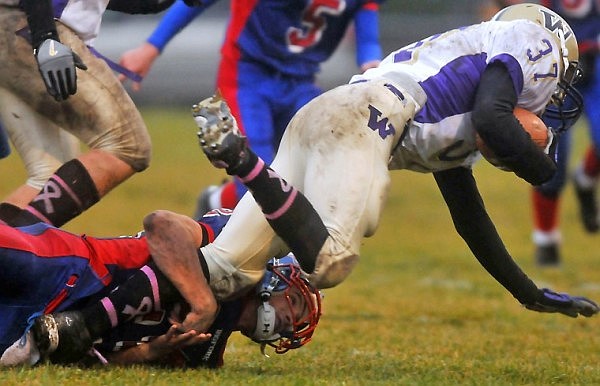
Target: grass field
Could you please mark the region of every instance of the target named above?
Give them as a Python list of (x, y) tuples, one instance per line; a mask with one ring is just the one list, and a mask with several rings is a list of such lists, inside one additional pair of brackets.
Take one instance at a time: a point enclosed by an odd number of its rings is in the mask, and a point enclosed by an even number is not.
[[(600, 384), (600, 340), (596, 330), (600, 325), (600, 318), (582, 319), (527, 311), (483, 270), (454, 230), (447, 210), (431, 176), (405, 172), (394, 172), (392, 191), (377, 234), (364, 242), (360, 264), (345, 283), (325, 291), (324, 316), (312, 342), (303, 349), (269, 358), (262, 357), (257, 346), (238, 334), (233, 337), (226, 353), (224, 368), (217, 371), (199, 370), (177, 371), (148, 367), (118, 368), (112, 367), (87, 369), (47, 366), (25, 369), (0, 370), (0, 385), (190, 385), (194, 384), (311, 385), (413, 385)], [(209, 165), (197, 147), (193, 123), (186, 108), (168, 111), (148, 110), (143, 111), (154, 141), (154, 158), (150, 168), (119, 187), (93, 208), (66, 226), (71, 231), (98, 236), (131, 234), (141, 229), (141, 218), (149, 211), (160, 208), (192, 214), (197, 193), (207, 184), (219, 183), (225, 175)], [(482, 161), (475, 170), (481, 192), (489, 211), (514, 258), (538, 285), (600, 299), (600, 258), (598, 250), (598, 237), (586, 234), (578, 221), (572, 186), (565, 190), (561, 217), (564, 241), (562, 268), (540, 269), (533, 263), (533, 247), (530, 240), (531, 222), (528, 185), (511, 174), (499, 171)], [(0, 172), (3, 177), (0, 197), (25, 180), (20, 159), (15, 154), (0, 163)], [(573, 157), (578, 157), (587, 138), (584, 126), (575, 129), (577, 147)]]

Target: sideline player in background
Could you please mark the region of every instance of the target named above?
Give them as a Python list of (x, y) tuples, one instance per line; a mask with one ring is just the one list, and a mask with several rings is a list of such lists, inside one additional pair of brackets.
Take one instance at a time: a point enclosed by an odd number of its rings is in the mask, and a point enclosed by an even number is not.
[[(542, 0), (540, 3), (552, 9), (565, 18), (578, 38), (580, 58), (583, 76), (577, 85), (582, 94), (585, 104), (585, 113), (591, 141), (582, 160), (574, 171), (572, 176), (581, 219), (585, 230), (591, 233), (597, 232), (599, 228), (599, 217), (596, 195), (597, 184), (600, 173), (600, 125), (600, 76), (598, 72), (600, 64), (598, 53), (599, 48), (598, 41), (600, 37), (600, 10), (596, 1), (588, 0), (575, 2), (560, 0)], [(567, 133), (561, 140), (558, 159), (559, 173), (549, 182), (534, 188), (532, 194), (534, 217), (534, 230), (533, 239), (536, 246), (536, 262), (541, 265), (557, 265), (561, 262), (560, 245), (562, 240), (559, 221), (559, 209), (560, 197), (568, 180), (568, 164), (571, 147), (571, 134)]]
[(557, 170), (553, 158), (534, 143), (514, 115), (517, 105), (537, 115), (549, 109), (558, 115), (577, 116), (579, 110), (565, 111), (565, 100), (578, 95), (571, 90), (578, 73), (577, 41), (568, 24), (550, 9), (533, 4), (511, 6), (500, 12), (490, 21), (432, 36), (393, 52), (378, 67), (351, 78), (351, 83), (326, 92), (299, 110), (286, 129), (274, 161), (270, 168), (247, 147), (226, 104), (218, 97), (207, 98), (193, 108), (201, 146), (213, 164), (240, 178), (250, 190), (237, 205), (229, 222), (213, 243), (200, 249), (211, 271), (211, 287), (221, 296), (260, 280), (263, 265), (270, 255), (292, 250), (313, 283), (321, 289), (335, 286), (344, 281), (357, 263), (362, 239), (375, 233), (386, 198), (390, 181), (389, 168), (432, 173), (448, 207), (456, 229), (482, 266), (526, 308), (541, 312), (559, 312), (572, 317), (595, 315), (599, 307), (588, 299), (538, 288), (511, 257), (488, 215), (472, 174), (472, 165), (481, 158), (476, 139), (478, 135), (491, 151), (489, 161), (534, 185), (548, 181)]
[[(581, 91), (585, 104), (585, 113), (592, 143), (588, 148), (584, 157), (572, 176), (581, 219), (586, 230), (592, 234), (599, 230), (599, 217), (596, 195), (596, 189), (600, 167), (600, 152), (595, 150), (600, 148), (600, 81), (597, 68), (600, 64), (598, 56), (600, 31), (600, 16), (597, 2), (590, 0), (577, 1), (551, 0), (541, 0), (541, 4), (557, 12), (569, 23), (578, 40), (580, 63), (583, 76), (577, 83), (578, 90)], [(541, 185), (533, 187), (531, 196), (534, 226), (532, 237), (535, 247), (535, 262), (541, 266), (555, 266), (560, 264), (561, 260), (560, 246), (562, 242), (559, 217), (560, 197), (569, 178), (569, 160), (571, 152), (571, 131), (566, 131), (560, 138), (557, 151), (557, 172), (551, 180)], [(497, 12), (502, 8), (523, 1), (514, 1), (495, 0), (486, 3), (488, 7), (482, 9)], [(561, 123), (546, 116), (542, 116), (548, 127), (558, 127)]]
[[(272, 161), (285, 127), (298, 109), (323, 91), (314, 81), (322, 63), (329, 59), (342, 40), (350, 24), (354, 22), (356, 37), (356, 60), (361, 72), (378, 64), (383, 54), (379, 42), (378, 9), (383, 0), (334, 0), (330, 1), (312, 0), (258, 0), (254, 1), (231, 1), (231, 12), (221, 53), (216, 85), (231, 107), (233, 113), (255, 152), (268, 163)], [(143, 76), (147, 75), (152, 65), (168, 43), (176, 34), (217, 0), (205, 0), (200, 7), (190, 8), (179, 0), (169, 9), (155, 30), (145, 43), (123, 55), (119, 64)], [(199, 199), (196, 218), (209, 209), (225, 207), (232, 209), (247, 189), (238, 181), (235, 185), (231, 182), (218, 187), (212, 186), (203, 191)], [(133, 84), (133, 90), (139, 89), (140, 84)]]

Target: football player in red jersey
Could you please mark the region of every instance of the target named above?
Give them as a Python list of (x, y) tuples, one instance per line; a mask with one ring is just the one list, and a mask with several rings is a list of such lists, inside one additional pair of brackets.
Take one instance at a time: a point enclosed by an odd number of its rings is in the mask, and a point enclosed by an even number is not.
[[(95, 340), (94, 350), (103, 361), (105, 357), (112, 363), (158, 362), (172, 365), (220, 367), (223, 363), (223, 354), (227, 340), (233, 331), (239, 331), (259, 343), (273, 346), (278, 354), (299, 347), (310, 341), (321, 313), (319, 292), (308, 283), (292, 255), (269, 261), (263, 282), (257, 286), (219, 303), (218, 312), (202, 324), (191, 325), (192, 329), (184, 327), (188, 313), (204, 304), (198, 301), (209, 300), (209, 307), (214, 298), (202, 299), (194, 298), (195, 306), (186, 301), (180, 290), (191, 280), (192, 290), (196, 284), (195, 269), (204, 278), (207, 274), (205, 263), (197, 257), (188, 262), (181, 259), (160, 260), (161, 251), (175, 239), (185, 245), (203, 245), (211, 240), (229, 218), (230, 212), (214, 210), (205, 215), (202, 222), (197, 222), (188, 217), (165, 211), (154, 212), (143, 221), (146, 231), (132, 237), (102, 238), (75, 235), (41, 223), (21, 228), (0, 225), (0, 350), (2, 354), (0, 365), (33, 364), (42, 356), (60, 364), (82, 361)], [(185, 271), (175, 272), (168, 266), (185, 264)], [(151, 259), (150, 251), (155, 252), (158, 259)], [(167, 278), (159, 266), (171, 276)]]

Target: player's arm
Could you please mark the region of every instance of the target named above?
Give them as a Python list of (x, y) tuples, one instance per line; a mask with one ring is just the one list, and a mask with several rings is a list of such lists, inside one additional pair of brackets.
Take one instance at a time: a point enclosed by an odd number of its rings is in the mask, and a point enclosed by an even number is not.
[(38, 65), (39, 70), (48, 92), (56, 101), (61, 101), (76, 93), (77, 87), (77, 77), (75, 68), (88, 69), (81, 60), (71, 49), (60, 42), (53, 16), (53, 8), (50, 0), (23, 0), (20, 5), (26, 14), (31, 36), (31, 42)]
[(565, 294), (559, 294), (547, 289), (539, 289), (531, 279), (522, 271), (509, 254), (486, 210), (470, 169), (460, 167), (434, 173), (435, 180), (449, 209), (455, 227), (481, 265), (522, 304), (529, 309), (542, 312), (559, 312), (572, 317), (580, 315), (589, 316), (596, 314), (599, 310), (598, 306), (590, 300), (582, 297), (575, 297)]
[(190, 331), (205, 332), (214, 321), (218, 308), (217, 302), (209, 285), (208, 279), (199, 260), (197, 251), (202, 242), (202, 229), (200, 224), (189, 217), (167, 211), (162, 210), (153, 212), (144, 219), (144, 228), (150, 254), (158, 267), (189, 304), (191, 309), (182, 323), (174, 321), (180, 331)]
[(370, 1), (365, 3), (361, 9), (357, 13), (354, 18), (356, 41), (356, 58), (357, 64), (362, 72), (370, 68), (376, 67), (380, 63), (382, 56), (382, 49), (380, 44), (379, 23), (379, 5), (377, 1)]
[(512, 259), (499, 236), (493, 223), (488, 215), (472, 174), (471, 169), (461, 167), (434, 173), (435, 180), (449, 209), (455, 227), (460, 236), (464, 239), (468, 246), (482, 266), (521, 303), (525, 304), (535, 301), (538, 293), (537, 287), (521, 270)]
[(168, 362), (169, 355), (182, 348), (202, 343), (211, 338), (203, 334), (198, 334), (194, 332), (179, 332), (175, 326), (171, 326), (166, 333), (146, 343), (141, 343), (132, 347), (110, 353), (106, 357), (109, 363), (114, 364), (124, 365), (154, 362)]
[[(183, 1), (176, 1), (166, 12), (155, 29), (146, 41), (139, 46), (124, 53), (120, 59), (120, 65), (144, 77), (148, 74), (154, 62), (162, 52), (168, 43), (196, 17), (200, 14), (207, 8), (218, 0), (203, 0), (201, 6), (190, 7)], [(141, 84), (137, 82), (132, 86), (135, 91), (139, 90)], [(128, 78), (124, 75), (119, 75), (119, 80), (124, 81)]]
[(502, 164), (506, 166), (517, 175), (533, 185), (538, 185), (550, 179), (556, 171), (556, 165), (530, 138), (513, 114), (518, 99), (509, 71), (501, 62), (490, 63), (483, 73), (475, 98), (472, 119), (473, 124), (478, 134), (497, 157)]

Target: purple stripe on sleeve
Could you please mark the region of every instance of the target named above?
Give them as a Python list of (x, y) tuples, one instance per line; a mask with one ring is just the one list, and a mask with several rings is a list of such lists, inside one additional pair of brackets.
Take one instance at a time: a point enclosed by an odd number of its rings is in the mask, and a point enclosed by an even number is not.
[(471, 110), (473, 106), (475, 93), (482, 73), (486, 66), (486, 53), (459, 57), (445, 65), (438, 73), (419, 83), (427, 94), (427, 102), (421, 111), (416, 115), (415, 120), (422, 123), (436, 123), (448, 117), (465, 113)]
[(52, 3), (55, 18), (60, 19), (64, 9), (69, 1), (70, 0), (53, 0)]

